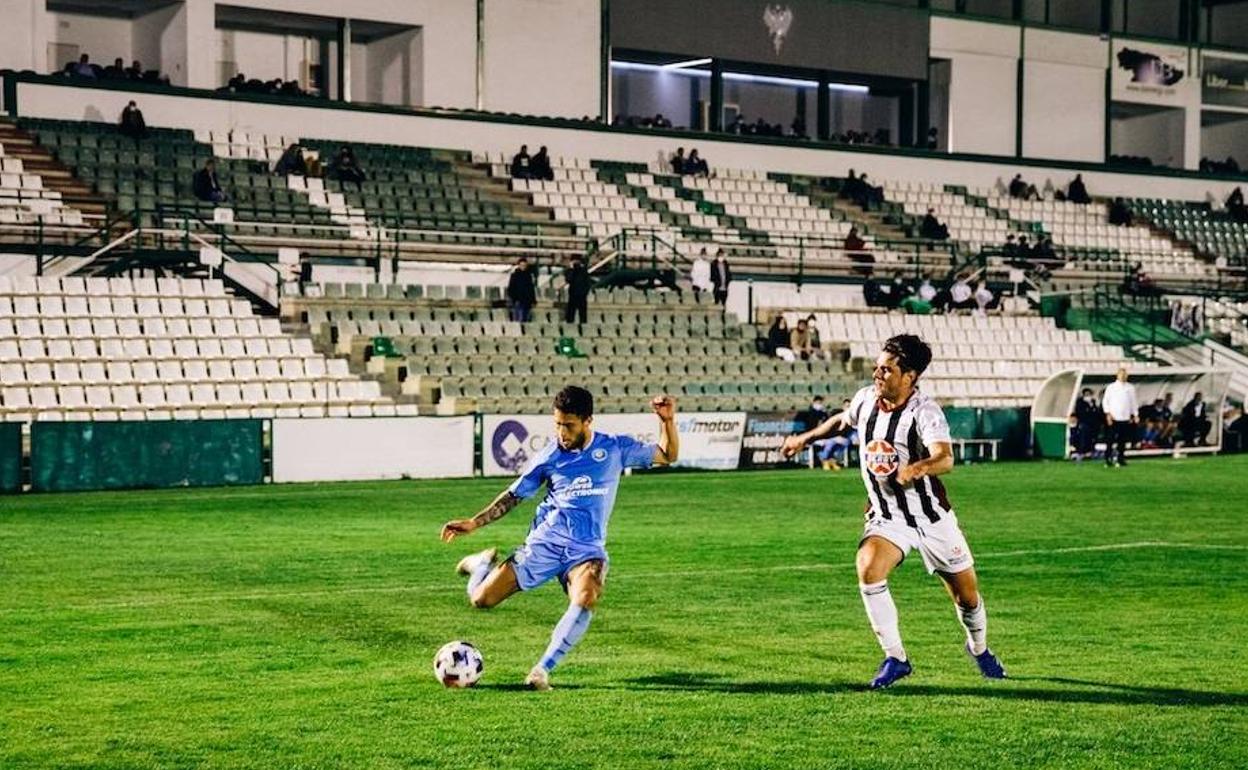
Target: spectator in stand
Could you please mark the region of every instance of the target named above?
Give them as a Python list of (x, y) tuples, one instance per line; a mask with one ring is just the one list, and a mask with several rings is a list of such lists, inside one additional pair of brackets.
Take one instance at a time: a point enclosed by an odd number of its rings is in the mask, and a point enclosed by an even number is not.
[[(848, 454), (851, 446), (856, 445), (858, 438), (856, 427), (850, 427), (848, 431), (828, 438), (819, 451), (819, 457), (825, 470), (838, 471), (848, 466)], [(841, 412), (848, 412), (851, 405), (851, 399), (844, 399), (841, 405)], [(815, 442), (815, 447), (819, 447), (821, 442)]]
[(931, 150), (938, 150), (938, 131), (934, 126), (928, 129), (926, 144), (926, 149)]
[(882, 287), (872, 272), (867, 274), (867, 277), (863, 284), (863, 290), (864, 300), (867, 307), (884, 307), (887, 303), (887, 293)]
[(592, 280), (586, 267), (580, 256), (573, 256), (570, 264), (564, 273), (568, 294), (564, 317), (565, 323), (574, 323), (578, 317), (580, 323), (587, 323), (587, 302), (592, 286)]
[(144, 117), (134, 100), (130, 100), (120, 116), (119, 128), (120, 133), (137, 141), (145, 137), (147, 129)]
[(520, 257), (510, 275), (507, 290), (507, 299), (509, 304), (511, 320), (520, 323), (528, 323), (531, 319), (531, 311), (536, 302), (536, 289), (534, 276), (526, 257)]
[(99, 77), (99, 68), (92, 64), (87, 53), (83, 53), (76, 64), (72, 63), (66, 65), (66, 71), (72, 75), (78, 77), (95, 79)]
[(806, 318), (807, 326), (810, 336), (810, 343), (812, 347), (821, 358), (825, 357), (820, 334), (817, 325), (817, 319), (815, 315), (811, 314)]
[[(811, 465), (817, 458), (825, 470), (840, 470), (840, 466), (833, 459), (838, 449), (845, 451), (844, 436), (814, 441), (811, 450)], [(796, 421), (802, 424), (804, 431), (809, 431), (826, 421), (827, 413), (823, 396), (814, 396), (810, 408), (796, 414)], [(847, 409), (849, 405), (843, 405), (842, 410)]]
[(1071, 416), (1073, 431), (1072, 441), (1074, 448), (1074, 456), (1076, 460), (1086, 459), (1093, 456), (1095, 445), (1104, 417), (1103, 411), (1096, 400), (1092, 389), (1086, 387), (1082, 389), (1080, 398), (1076, 402), (1074, 412)]
[(1127, 444), (1133, 442), (1139, 419), (1139, 406), (1135, 387), (1128, 382), (1128, 374), (1126, 368), (1119, 368), (1116, 375), (1116, 381), (1107, 386), (1102, 396), (1102, 406), (1108, 431), (1105, 457), (1106, 465), (1121, 467), (1126, 465), (1125, 451)]
[(939, 222), (934, 213), (934, 209), (929, 208), (920, 225), (920, 236), (925, 239), (934, 240), (946, 240), (949, 236), (949, 232), (947, 226)]
[(903, 273), (899, 271), (895, 274), (889, 287), (888, 300), (888, 306), (892, 309), (901, 308), (904, 302), (909, 298), (912, 293), (911, 288), (905, 279)]
[(228, 198), (219, 183), (216, 173), (215, 159), (210, 158), (205, 161), (204, 166), (193, 175), (192, 184), (193, 193), (199, 200), (214, 203), (221, 203), (226, 202)]
[(527, 151), (527, 145), (522, 145), (518, 153), (515, 154), (511, 162), (510, 173), (513, 178), (524, 179), (531, 179), (530, 157)]
[(799, 319), (795, 327), (790, 333), (789, 347), (800, 359), (804, 361), (819, 357), (819, 353), (811, 343), (810, 327), (806, 319)]
[(1007, 265), (1014, 266), (1025, 266), (1020, 263), (1019, 249), (1013, 233), (1007, 235), (1006, 241), (1001, 250), (1002, 256), (1005, 260)]
[(1231, 408), (1225, 416), (1223, 435), (1223, 451), (1236, 453), (1248, 450), (1248, 414), (1241, 409)]
[(1043, 235), (1032, 251), (1032, 259), (1046, 266), (1055, 266), (1061, 262), (1056, 253), (1056, 251), (1051, 236)]
[(950, 308), (956, 310), (972, 310), (976, 308), (977, 304), (974, 296), (974, 292), (964, 276), (959, 275), (950, 288)]
[(977, 283), (974, 294), (975, 302), (977, 306), (977, 313), (982, 316), (987, 315), (988, 311), (997, 309), (998, 305), (998, 300), (991, 290), (987, 286), (986, 281), (981, 280)]
[(673, 174), (678, 175), (683, 175), (687, 173), (687, 160), (685, 156), (685, 152), (683, 147), (678, 147), (676, 151), (669, 160), (670, 167)]
[(281, 176), (292, 174), (301, 175), (306, 175), (308, 171), (302, 148), (298, 143), (291, 143), (286, 149), (274, 166), (274, 174)]
[(1165, 445), (1168, 435), (1173, 429), (1173, 415), (1164, 398), (1159, 397), (1149, 404), (1140, 409), (1140, 418), (1143, 428), (1141, 439), (1141, 448), (1156, 448)]
[(711, 291), (713, 287), (711, 276), (711, 264), (706, 257), (706, 249), (703, 248), (693, 262), (690, 273), (690, 279), (695, 296), (699, 296), (703, 291)]
[(790, 346), (790, 333), (786, 318), (780, 313), (773, 320), (768, 332), (765, 348), (767, 355), (783, 358), (787, 360), (793, 360), (795, 356)]
[(931, 305), (936, 299), (938, 292), (931, 282), (930, 276), (924, 275), (921, 283), (917, 290), (917, 295), (918, 299)]
[(145, 79), (145, 74), (140, 61), (136, 59), (132, 63), (130, 67), (125, 70), (125, 74), (128, 79), (134, 81), (140, 81)]
[(844, 181), (842, 187), (843, 196), (853, 201), (862, 208), (867, 209), (873, 204), (883, 203), (883, 189), (869, 184), (866, 173), (856, 177), (854, 169), (850, 169), (848, 176)]
[(686, 166), (687, 173), (697, 176), (709, 177), (709, 167), (707, 163), (699, 154), (698, 150), (695, 148), (691, 150)]
[(117, 57), (112, 65), (105, 67), (101, 74), (102, 79), (119, 80), (126, 79), (126, 71), (124, 61), (121, 57)]
[(1016, 248), (1016, 253), (1018, 260), (1030, 267), (1031, 260), (1034, 256), (1034, 250), (1026, 235), (1020, 235)]
[(1081, 174), (1077, 174), (1068, 186), (1067, 195), (1067, 200), (1077, 204), (1087, 204), (1091, 203), (1091, 198), (1082, 179)]
[(530, 163), (530, 178), (541, 180), (553, 180), (554, 176), (553, 171), (546, 146), (541, 146), (537, 154), (532, 157)]
[(1121, 197), (1115, 197), (1109, 208), (1108, 220), (1111, 225), (1120, 226), (1130, 226), (1132, 223), (1132, 216), (1129, 208)]
[(662, 113), (658, 113), (653, 119), (652, 124), (653, 128), (671, 128), (672, 124), (670, 120), (665, 117)]
[(1010, 183), (1008, 189), (1010, 197), (1022, 200), (1041, 200), (1041, 195), (1034, 184), (1029, 184), (1022, 179), (1021, 174), (1017, 174)]
[(1197, 392), (1194, 396), (1183, 408), (1179, 426), (1186, 446), (1206, 446), (1212, 425), (1208, 415), (1207, 406), (1203, 400), (1203, 393)]
[(868, 251), (868, 245), (861, 237), (856, 226), (852, 226), (845, 239), (843, 247), (849, 260), (856, 264), (854, 271), (860, 274), (869, 275), (874, 258)]
[(1241, 187), (1236, 187), (1227, 199), (1225, 204), (1228, 213), (1232, 220), (1242, 223), (1248, 223), (1248, 206), (1246, 206), (1243, 193)]
[(349, 182), (353, 182), (357, 186), (357, 191), (362, 192), (362, 183), (367, 180), (366, 175), (357, 160), (351, 147), (344, 145), (339, 150), (332, 164), (332, 170), (335, 177), (344, 185)]
[(711, 271), (711, 276), (713, 287), (714, 299), (717, 304), (725, 305), (732, 279), (732, 272), (729, 264), (723, 254), (719, 252), (712, 264)]

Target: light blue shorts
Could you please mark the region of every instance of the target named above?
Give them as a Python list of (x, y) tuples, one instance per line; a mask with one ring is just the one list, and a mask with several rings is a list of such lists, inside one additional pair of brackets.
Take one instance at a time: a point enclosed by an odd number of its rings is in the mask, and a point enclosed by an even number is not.
[(525, 542), (510, 558), (517, 576), (517, 582), (520, 589), (526, 591), (539, 587), (556, 576), (567, 591), (567, 574), (573, 568), (587, 561), (602, 560), (605, 566), (609, 560), (607, 552), (602, 546), (576, 543), (567, 544), (537, 540)]

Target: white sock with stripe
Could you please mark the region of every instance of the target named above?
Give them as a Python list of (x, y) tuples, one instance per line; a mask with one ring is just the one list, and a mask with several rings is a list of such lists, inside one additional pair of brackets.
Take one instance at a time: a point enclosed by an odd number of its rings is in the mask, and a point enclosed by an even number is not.
[(871, 626), (886, 656), (906, 661), (907, 657), (900, 637), (898, 613), (886, 580), (876, 583), (866, 584), (860, 583), (860, 591)]
[(980, 655), (987, 649), (986, 639), (987, 625), (986, 609), (982, 597), (977, 595), (978, 603), (974, 608), (968, 609), (958, 605), (957, 610), (959, 621), (966, 631), (968, 644), (973, 654)]

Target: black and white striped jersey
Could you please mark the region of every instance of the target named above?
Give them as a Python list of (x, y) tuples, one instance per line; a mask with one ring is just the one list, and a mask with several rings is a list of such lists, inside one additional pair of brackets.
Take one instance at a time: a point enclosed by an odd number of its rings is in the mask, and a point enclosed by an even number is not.
[(943, 484), (935, 477), (926, 477), (904, 487), (897, 481), (897, 472), (909, 463), (929, 457), (931, 444), (950, 441), (950, 432), (943, 410), (932, 398), (916, 390), (902, 407), (890, 411), (883, 408), (876, 396), (874, 386), (868, 386), (857, 392), (848, 410), (849, 419), (858, 429), (861, 472), (868, 497), (868, 510), (872, 517), (901, 520), (910, 526), (934, 523), (952, 512)]

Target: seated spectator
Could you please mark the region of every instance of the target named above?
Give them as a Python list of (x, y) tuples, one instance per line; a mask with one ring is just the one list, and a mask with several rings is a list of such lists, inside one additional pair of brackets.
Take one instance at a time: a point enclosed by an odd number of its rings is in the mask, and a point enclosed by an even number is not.
[(522, 145), (518, 153), (515, 154), (511, 162), (510, 173), (513, 178), (524, 179), (532, 179), (530, 163), (531, 159), (527, 151), (527, 145)]
[(893, 279), (888, 288), (888, 306), (894, 309), (901, 308), (906, 299), (912, 295), (912, 291), (910, 286), (905, 279), (902, 273), (899, 272), (894, 275)]
[(690, 152), (686, 165), (686, 173), (705, 177), (709, 176), (709, 167), (706, 161), (700, 157), (698, 151), (695, 147)]
[(291, 143), (286, 149), (274, 166), (274, 174), (281, 176), (293, 174), (298, 175), (307, 175), (308, 171), (307, 165), (302, 148), (298, 143)]
[(930, 276), (925, 275), (917, 291), (916, 295), (918, 299), (931, 305), (936, 299), (938, 292), (931, 282)]
[(112, 65), (105, 67), (101, 74), (102, 79), (120, 80), (126, 78), (126, 71), (124, 61), (121, 57), (117, 57)]
[(1185, 445), (1190, 446), (1203, 446), (1207, 443), (1212, 424), (1208, 416), (1207, 405), (1203, 402), (1203, 393), (1197, 392), (1194, 396), (1183, 408), (1179, 423), (1179, 430), (1182, 434)]
[(146, 135), (146, 126), (144, 116), (134, 100), (130, 100), (121, 115), (119, 126), (120, 133), (137, 141)]
[(934, 210), (929, 208), (920, 226), (920, 236), (925, 239), (934, 240), (948, 240), (949, 234), (947, 226), (939, 222), (934, 213)]
[(1092, 202), (1082, 178), (1081, 174), (1077, 174), (1068, 186), (1067, 195), (1067, 200), (1074, 203), (1081, 204), (1088, 204)]
[(344, 184), (351, 182), (355, 183), (357, 190), (362, 192), (362, 183), (367, 180), (366, 174), (360, 166), (351, 147), (343, 145), (339, 150), (331, 166), (334, 177)]
[(928, 129), (926, 144), (926, 149), (931, 150), (938, 150), (938, 131), (934, 126)]
[(790, 340), (790, 335), (787, 322), (783, 315), (777, 315), (773, 321), (767, 336), (766, 351), (768, 355), (792, 360), (794, 356), (793, 351), (789, 348)]
[(974, 292), (964, 276), (960, 275), (950, 287), (950, 308), (957, 310), (973, 310), (978, 306), (974, 296)]
[(684, 175), (687, 171), (687, 160), (685, 156), (685, 152), (683, 147), (678, 147), (676, 151), (669, 160), (670, 167), (673, 174), (678, 175)]
[(887, 305), (887, 292), (883, 290), (879, 283), (873, 275), (869, 274), (863, 285), (863, 289), (864, 299), (867, 307), (882, 307)]
[(978, 315), (986, 315), (989, 310), (995, 310), (999, 305), (998, 299), (988, 287), (985, 280), (977, 283), (974, 294)]
[(548, 154), (546, 146), (541, 146), (537, 154), (532, 157), (530, 163), (530, 170), (531, 178), (541, 180), (554, 180), (553, 169)]
[(1020, 258), (1018, 244), (1015, 239), (1015, 235), (1011, 233), (1007, 235), (1005, 244), (1003, 244), (1001, 251), (1002, 256), (1008, 265), (1015, 266), (1020, 266)]
[(1111, 204), (1109, 209), (1108, 220), (1111, 225), (1122, 226), (1130, 226), (1132, 223), (1132, 216), (1129, 209), (1122, 197), (1116, 197)]
[(1041, 200), (1041, 195), (1034, 184), (1029, 184), (1022, 179), (1021, 174), (1016, 174), (1009, 185), (1008, 190), (1010, 197), (1023, 200)]
[(789, 348), (803, 361), (818, 357), (818, 352), (811, 344), (810, 328), (806, 319), (799, 319), (795, 328), (791, 330), (790, 335)]
[(819, 331), (816, 324), (817, 320), (815, 315), (811, 314), (806, 319), (807, 326), (810, 336), (810, 344), (818, 354), (822, 357), (824, 352)]
[(66, 71), (73, 76), (94, 79), (99, 77), (98, 66), (91, 64), (88, 53), (83, 53), (76, 64), (72, 63), (66, 66)]
[(1248, 450), (1248, 414), (1239, 408), (1231, 408), (1225, 416), (1223, 438), (1223, 452), (1243, 452)]
[(1015, 249), (1018, 260), (1029, 267), (1030, 263), (1034, 256), (1034, 248), (1030, 243), (1026, 235), (1021, 235)]
[(665, 117), (662, 113), (657, 113), (653, 119), (652, 124), (653, 128), (671, 128), (672, 124), (670, 120)]
[(126, 78), (133, 81), (139, 81), (145, 79), (145, 74), (140, 61), (136, 59), (132, 63), (130, 67), (125, 70)]
[(228, 80), (225, 90), (237, 92), (241, 92), (247, 89), (248, 80), (244, 74), (240, 72)]
[(856, 226), (852, 226), (845, 239), (843, 247), (849, 260), (855, 263), (854, 272), (863, 275), (869, 275), (875, 260), (874, 256), (869, 253), (869, 247), (859, 234)]
[(222, 203), (228, 200), (217, 179), (216, 172), (215, 160), (210, 158), (205, 161), (203, 168), (195, 172), (192, 182), (192, 189), (195, 197), (202, 201), (217, 203)]
[(859, 234), (856, 226), (852, 226), (844, 241), (844, 247), (845, 251), (850, 252), (852, 257), (854, 252), (862, 251), (866, 248), (866, 244)]
[(1236, 187), (1235, 189), (1226, 200), (1226, 208), (1232, 220), (1242, 223), (1248, 223), (1248, 208), (1245, 204), (1243, 193), (1241, 187)]

